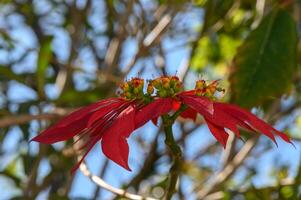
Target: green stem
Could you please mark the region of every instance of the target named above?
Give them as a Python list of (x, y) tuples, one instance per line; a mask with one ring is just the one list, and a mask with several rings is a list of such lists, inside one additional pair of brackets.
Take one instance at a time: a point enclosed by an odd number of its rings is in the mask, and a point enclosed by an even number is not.
[(170, 169), (169, 174), (169, 178), (167, 187), (165, 195), (165, 200), (170, 200), (175, 192), (176, 192), (176, 184), (180, 173), (182, 160), (182, 153), (181, 149), (177, 144), (173, 135), (172, 129), (172, 125), (173, 125), (177, 117), (186, 109), (186, 105), (182, 105), (178, 111), (176, 112), (171, 116), (167, 115), (167, 114), (162, 116), (163, 123), (164, 127), (165, 135), (166, 136), (165, 143), (168, 147), (172, 155), (173, 159), (173, 164)]

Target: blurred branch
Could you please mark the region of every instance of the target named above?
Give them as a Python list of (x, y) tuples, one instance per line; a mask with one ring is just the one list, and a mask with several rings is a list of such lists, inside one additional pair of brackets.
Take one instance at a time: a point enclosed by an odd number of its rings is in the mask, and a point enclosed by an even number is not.
[(257, 140), (258, 142), (258, 137), (254, 137), (254, 138), (249, 139), (244, 146), (237, 154), (232, 161), (227, 164), (226, 167), (215, 176), (213, 178), (210, 182), (211, 183), (206, 184), (197, 194), (198, 198), (202, 199), (212, 192), (214, 190), (221, 184), (230, 176), (235, 172), (238, 167), (242, 164), (249, 154), (256, 144)]
[(14, 125), (18, 125), (27, 123), (33, 120), (48, 120), (53, 119), (64, 116), (71, 112), (74, 109), (65, 109), (57, 108), (51, 113), (44, 113), (36, 115), (25, 114), (21, 115), (15, 115), (4, 117), (1, 119), (0, 120), (0, 128), (6, 127)]
[(258, 26), (264, 15), (265, 5), (266, 4), (265, 0), (257, 0), (256, 3), (256, 10), (257, 14), (255, 19), (252, 25), (251, 24), (251, 28), (256, 28)]
[[(116, 188), (109, 184), (99, 177), (91, 173), (87, 166), (83, 161), (80, 166), (80, 169), (84, 176), (88, 177), (90, 180), (100, 187), (101, 187), (121, 197), (130, 198), (128, 199), (137, 200), (155, 200), (157, 199), (149, 197), (145, 197), (135, 194), (129, 193), (122, 189)], [(78, 159), (80, 160), (80, 156)]]
[(162, 18), (154, 28), (145, 38), (143, 41), (143, 46), (148, 47), (150, 47), (160, 36), (167, 27), (171, 22), (172, 21), (172, 17), (171, 14), (167, 14), (162, 17)]
[(184, 58), (181, 62), (179, 68), (177, 69), (179, 69), (177, 73), (177, 77), (178, 76), (180, 80), (184, 80), (184, 79), (186, 76), (189, 70), (190, 64), (189, 66), (190, 62), (187, 58)]
[(131, 69), (135, 64), (138, 59), (141, 55), (145, 55), (148, 51), (151, 46), (157, 41), (164, 32), (168, 26), (169, 26), (172, 21), (172, 14), (168, 13), (170, 14), (165, 14), (158, 23), (142, 41), (142, 43), (138, 45), (138, 49), (136, 53), (129, 62), (126, 66), (124, 70), (124, 74), (125, 74), (129, 73)]
[[(238, 168), (242, 165), (244, 161), (248, 156), (251, 151), (255, 146), (259, 138), (259, 135), (255, 135), (255, 136), (247, 141), (243, 147), (236, 155), (232, 160), (228, 162), (222, 170), (212, 178), (210, 182), (197, 193), (198, 197), (201, 199), (205, 198), (208, 195), (213, 191), (217, 189), (224, 181), (228, 179), (231, 175), (235, 173), (237, 169)], [(279, 111), (280, 107), (280, 99), (276, 99), (270, 107), (265, 116), (265, 120), (268, 120), (272, 116)], [(234, 145), (231, 145), (231, 148), (234, 148)]]
[(225, 151), (223, 152), (222, 161), (222, 162), (224, 165), (225, 166), (232, 160), (235, 153), (235, 149), (237, 138), (236, 138), (234, 133), (233, 133), (229, 134), (229, 135)]
[[(105, 159), (104, 163), (100, 170), (99, 177), (104, 177), (106, 171), (107, 171), (109, 164), (109, 160), (107, 159)], [(96, 191), (95, 189), (94, 195), (92, 199), (94, 200), (98, 200), (96, 199), (100, 196), (101, 190), (102, 187), (97, 187), (96, 185)]]
[(131, 186), (137, 189), (138, 189), (141, 182), (146, 179), (151, 175), (151, 172), (153, 172), (155, 167), (155, 162), (162, 156), (157, 153), (158, 143), (158, 138), (162, 130), (162, 127), (159, 127), (154, 140), (151, 144), (151, 146), (149, 152), (146, 154), (148, 155), (144, 161), (143, 165), (138, 173), (132, 179), (125, 188), (131, 187)]
[(24, 199), (31, 199), (37, 195), (39, 191), (39, 187), (37, 187), (36, 181), (38, 173), (38, 169), (40, 165), (41, 160), (42, 160), (44, 155), (47, 150), (48, 147), (47, 146), (39, 145), (39, 149), (40, 149), (34, 163), (33, 164), (29, 176), (28, 174), (28, 179), (25, 187), (23, 191)]

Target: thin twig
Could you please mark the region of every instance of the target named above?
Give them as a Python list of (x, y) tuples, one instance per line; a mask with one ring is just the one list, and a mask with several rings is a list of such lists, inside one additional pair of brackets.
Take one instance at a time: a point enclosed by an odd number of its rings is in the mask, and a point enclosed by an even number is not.
[[(121, 197), (123, 197), (134, 200), (156, 200), (155, 198), (149, 197), (145, 197), (135, 194), (130, 193), (125, 191), (125, 190), (119, 188), (115, 188), (115, 187), (109, 184), (99, 177), (91, 173), (87, 166), (83, 161), (80, 166), (80, 170), (83, 174), (83, 175), (87, 177), (98, 186), (103, 188)], [(79, 158), (77, 159), (80, 159), (80, 155)]]
[(232, 175), (241, 164), (242, 164), (249, 154), (254, 147), (258, 139), (257, 137), (255, 138), (256, 137), (253, 138), (248, 140), (244, 146), (240, 151), (234, 158), (233, 161), (229, 162), (229, 163), (222, 171), (217, 174), (211, 182), (206, 185), (205, 186), (204, 188), (197, 193), (197, 195), (199, 199), (203, 199), (205, 197), (219, 185), (225, 181), (228, 177)]
[[(105, 173), (108, 168), (109, 164), (109, 160), (107, 159), (105, 159), (104, 163), (100, 170), (99, 175), (99, 177), (104, 177)], [(97, 200), (101, 193), (101, 187), (96, 187), (96, 189), (94, 193), (93, 200)]]
[(162, 17), (162, 18), (149, 34), (146, 36), (136, 53), (132, 58), (128, 64), (126, 66), (124, 70), (124, 74), (128, 74), (132, 67), (133, 67), (140, 56), (141, 55), (145, 54), (148, 50), (162, 34), (170, 24), (172, 21), (172, 16), (171, 14), (167, 14)]
[(4, 117), (1, 119), (0, 120), (0, 128), (6, 127), (14, 125), (18, 125), (27, 123), (33, 120), (48, 120), (64, 116), (70, 113), (73, 110), (67, 109), (56, 109), (51, 113), (44, 113), (36, 115), (25, 114), (21, 115), (14, 115), (6, 117)]

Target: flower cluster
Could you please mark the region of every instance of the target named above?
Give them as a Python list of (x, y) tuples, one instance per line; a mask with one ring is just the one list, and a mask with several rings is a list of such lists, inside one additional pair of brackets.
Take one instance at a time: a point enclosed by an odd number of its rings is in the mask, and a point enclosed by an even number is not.
[(164, 76), (150, 80), (144, 93), (144, 80), (139, 78), (133, 78), (120, 85), (119, 97), (102, 100), (88, 106), (75, 111), (61, 120), (32, 139), (34, 141), (49, 144), (70, 139), (77, 135), (79, 140), (84, 137), (89, 139), (80, 147), (86, 151), (82, 159), (71, 171), (75, 171), (88, 153), (96, 143), (100, 141), (103, 153), (111, 160), (128, 170), (130, 170), (128, 163), (129, 148), (127, 139), (132, 132), (151, 120), (156, 123), (157, 119), (161, 116), (170, 112), (175, 112), (182, 108), (180, 115), (181, 117), (195, 120), (198, 114), (202, 115), (214, 137), (225, 147), (228, 139), (228, 130), (232, 131), (237, 137), (241, 136), (238, 128), (242, 128), (252, 132), (261, 132), (275, 142), (275, 134), (279, 136), (287, 142), (291, 143), (289, 137), (283, 133), (275, 129), (248, 111), (234, 105), (215, 101), (214, 97), (216, 92), (225, 92), (222, 88), (218, 87), (218, 81), (214, 81), (208, 85), (203, 79), (196, 82), (195, 90), (183, 91), (183, 87), (181, 82), (177, 76)]

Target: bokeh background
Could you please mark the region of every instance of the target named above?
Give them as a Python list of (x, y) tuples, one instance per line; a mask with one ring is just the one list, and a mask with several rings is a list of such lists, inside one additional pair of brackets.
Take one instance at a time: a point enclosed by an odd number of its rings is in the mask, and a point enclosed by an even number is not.
[[(70, 169), (76, 162), (76, 154), (71, 141), (48, 145), (42, 145), (28, 140), (72, 110), (104, 98), (114, 97), (119, 83), (134, 76), (150, 79), (162, 75), (177, 75), (183, 80), (186, 88), (193, 88), (195, 80), (201, 78), (207, 80), (219, 79), (226, 92), (221, 101), (235, 103), (252, 111), (280, 130), (290, 135), (296, 148), (278, 139), (278, 147), (264, 136), (259, 137), (256, 133), (242, 133), (243, 140), (235, 139), (231, 133), (227, 148), (223, 149), (211, 135), (200, 116), (195, 123), (179, 119), (174, 126), (174, 133), (184, 152), (184, 159), (177, 193), (173, 199), (261, 199), (299, 199), (301, 192), (301, 142), (301, 79), (300, 60), (301, 4), (300, 0), (197, 0), (193, 1), (173, 0), (0, 0), (0, 199), (118, 199), (119, 197), (97, 186), (78, 170), (75, 175), (70, 175)], [(129, 138), (131, 173), (105, 158), (97, 144), (86, 159), (91, 171), (112, 185), (143, 196), (162, 197), (166, 183), (171, 160), (165, 145), (161, 127), (148, 123)]]

